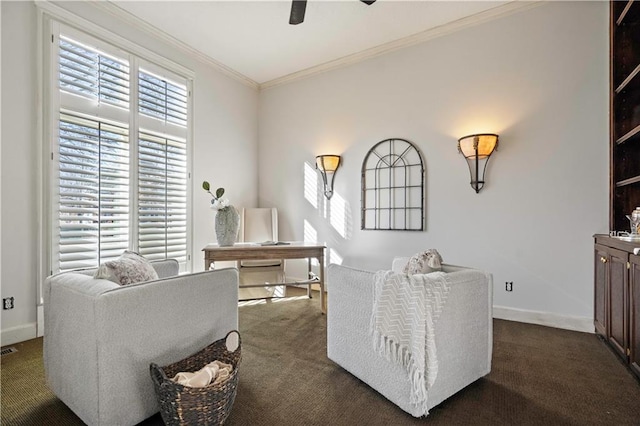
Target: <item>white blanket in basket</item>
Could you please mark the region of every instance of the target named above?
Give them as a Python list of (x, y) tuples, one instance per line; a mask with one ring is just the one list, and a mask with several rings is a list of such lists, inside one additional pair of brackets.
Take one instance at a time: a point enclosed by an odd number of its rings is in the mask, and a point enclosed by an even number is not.
[(412, 385), (411, 402), (424, 410), (425, 415), (428, 414), (428, 390), (436, 379), (438, 368), (434, 331), (434, 325), (446, 301), (450, 288), (446, 273), (440, 272), (411, 275), (389, 271), (380, 271), (375, 274), (374, 293), (374, 303), (371, 324), (375, 350), (391, 362), (397, 363), (406, 368)]

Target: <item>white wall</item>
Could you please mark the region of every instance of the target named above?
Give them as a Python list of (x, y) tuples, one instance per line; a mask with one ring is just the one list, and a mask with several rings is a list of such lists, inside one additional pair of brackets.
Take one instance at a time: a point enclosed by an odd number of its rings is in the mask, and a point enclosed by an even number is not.
[(36, 74), (35, 57), (36, 35), (36, 15), (31, 4), (2, 2), (1, 50), (2, 58), (2, 110), (1, 144), (3, 154), (1, 160), (1, 221), (2, 234), (1, 247), (1, 297), (15, 297), (15, 309), (1, 311), (2, 345), (6, 344), (5, 336), (7, 331), (21, 339), (33, 336), (36, 318), (37, 234), (37, 181), (38, 171), (35, 165), (38, 156), (36, 130), (33, 119), (36, 115)]
[[(16, 309), (2, 311), (2, 345), (35, 337), (38, 238), (37, 238), (39, 201), (37, 196), (38, 172), (36, 164), (41, 152), (34, 119), (37, 115), (40, 100), (37, 91), (37, 9), (32, 2), (1, 2), (2, 31), (2, 96), (1, 221), (2, 232), (1, 251), (1, 297), (14, 296)], [(231, 201), (238, 206), (255, 206), (257, 201), (257, 116), (258, 94), (257, 90), (225, 75), (208, 65), (197, 61), (175, 48), (162, 43), (131, 25), (125, 24), (88, 3), (68, 2), (59, 5), (115, 33), (194, 71), (194, 118), (192, 194), (193, 198), (193, 237), (192, 242), (193, 270), (203, 269), (202, 247), (215, 239), (213, 224), (214, 213), (209, 209), (210, 199), (201, 188), (201, 181), (208, 180), (215, 186), (224, 186)]]
[[(446, 262), (480, 268), (493, 273), (496, 315), (585, 330), (592, 330), (593, 290), (593, 233), (608, 231), (608, 4), (604, 2), (552, 2), (335, 71), (261, 91), (259, 114), (259, 156), (264, 167), (259, 172), (259, 205), (278, 206), (281, 218), (281, 239), (303, 239), (305, 222), (328, 244), (332, 261), (368, 269), (388, 269), (394, 255), (408, 256), (427, 248), (437, 248)], [(360, 168), (366, 152), (376, 143), (392, 136), (414, 141), (426, 158), (426, 232), (360, 231)], [(477, 195), (470, 186), (467, 165), (455, 148), (458, 137), (483, 131), (500, 134), (500, 146), (489, 162), (484, 189)], [(330, 204), (330, 214), (323, 213), (323, 199), (317, 208), (304, 198), (305, 163), (313, 164), (315, 154), (342, 154), (343, 164), (336, 174), (335, 193)], [(505, 293), (505, 281), (514, 281), (514, 292)], [(312, 183), (314, 173), (308, 173), (307, 183)]]

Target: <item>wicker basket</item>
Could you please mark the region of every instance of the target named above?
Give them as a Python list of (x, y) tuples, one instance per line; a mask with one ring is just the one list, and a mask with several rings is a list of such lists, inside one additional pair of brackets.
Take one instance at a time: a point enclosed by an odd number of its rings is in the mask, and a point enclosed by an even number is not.
[[(235, 330), (228, 333), (226, 337), (214, 342), (200, 351), (180, 361), (164, 367), (160, 367), (153, 362), (149, 367), (162, 417), (166, 425), (221, 425), (228, 417), (235, 399), (238, 379), (238, 368), (241, 358), (240, 334)], [(219, 384), (212, 384), (202, 388), (183, 386), (171, 380), (178, 372), (196, 372), (215, 359), (233, 366), (229, 379)], [(227, 338), (231, 341), (237, 336), (237, 348), (232, 352), (227, 349)]]

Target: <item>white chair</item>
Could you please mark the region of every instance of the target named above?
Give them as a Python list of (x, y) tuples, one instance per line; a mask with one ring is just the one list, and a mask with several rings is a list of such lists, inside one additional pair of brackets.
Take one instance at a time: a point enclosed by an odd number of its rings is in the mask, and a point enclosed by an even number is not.
[[(243, 208), (240, 213), (241, 219), (239, 235), (240, 242), (252, 242), (259, 243), (267, 241), (278, 241), (278, 214), (276, 208)], [(285, 282), (285, 264), (284, 259), (265, 259), (263, 260), (243, 260), (239, 261), (237, 266), (240, 273), (240, 286), (255, 285), (267, 283), (280, 283)]]
[[(374, 296), (373, 292), (375, 271), (364, 271), (332, 263), (328, 268), (327, 354), (329, 358), (377, 391), (400, 408), (415, 417), (427, 415), (423, 408), (411, 402), (411, 383), (408, 371), (397, 363), (389, 361), (375, 351), (371, 334), (368, 332), (373, 311)], [(435, 381), (428, 391), (428, 409), (432, 408), (473, 382), (488, 374), (491, 370), (493, 334), (492, 324), (492, 275), (486, 272), (443, 264), (443, 270), (447, 275), (451, 286), (446, 302), (434, 327), (434, 339), (437, 350), (438, 371)], [(395, 258), (391, 270), (400, 273), (409, 258)]]
[(70, 271), (48, 277), (44, 284), (44, 303), (45, 329), (43, 362), (48, 386), (82, 421), (90, 425), (135, 425), (158, 412), (159, 408), (149, 370), (150, 362), (167, 365), (183, 359), (238, 328), (238, 271), (234, 268), (180, 275), (177, 260), (163, 260), (151, 262), (160, 279), (122, 286), (106, 279), (93, 279), (94, 269)]

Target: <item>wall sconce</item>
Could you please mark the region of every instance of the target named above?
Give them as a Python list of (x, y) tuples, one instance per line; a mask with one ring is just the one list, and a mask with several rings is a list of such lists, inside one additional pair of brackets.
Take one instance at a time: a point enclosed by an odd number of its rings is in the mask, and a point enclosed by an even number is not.
[(491, 155), (498, 146), (498, 134), (475, 134), (460, 138), (458, 141), (458, 150), (465, 158), (468, 164), (471, 179), (470, 184), (478, 194), (484, 184), (484, 175), (487, 163)]
[(334, 175), (336, 171), (340, 164), (341, 157), (337, 155), (321, 155), (316, 157), (316, 167), (320, 172), (322, 176), (324, 187), (324, 194), (327, 199), (331, 198), (333, 194), (333, 185)]

